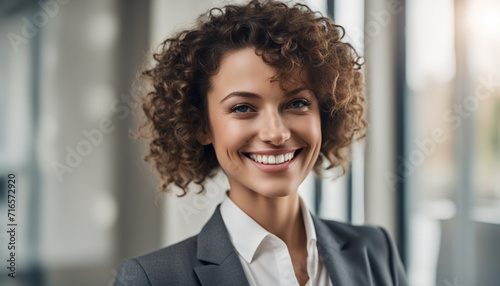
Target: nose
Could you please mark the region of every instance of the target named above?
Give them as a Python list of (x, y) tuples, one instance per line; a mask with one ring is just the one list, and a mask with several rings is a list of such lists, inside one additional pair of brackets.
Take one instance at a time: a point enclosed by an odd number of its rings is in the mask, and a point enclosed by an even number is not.
[(277, 146), (281, 145), (290, 138), (290, 130), (281, 114), (277, 111), (267, 113), (267, 115), (262, 117), (262, 123), (260, 127), (259, 134), (259, 138), (263, 141)]

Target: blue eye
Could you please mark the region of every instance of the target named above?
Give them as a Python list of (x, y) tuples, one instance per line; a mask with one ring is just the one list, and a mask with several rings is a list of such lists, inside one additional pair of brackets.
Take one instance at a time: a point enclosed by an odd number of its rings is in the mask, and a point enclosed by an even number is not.
[(296, 100), (290, 103), (289, 106), (291, 108), (295, 108), (293, 109), (300, 108), (298, 109), (302, 108), (307, 107), (310, 105), (306, 100), (300, 99), (301, 100)]
[(245, 113), (251, 111), (249, 106), (245, 105), (239, 105), (234, 107), (230, 110), (233, 112), (238, 113)]

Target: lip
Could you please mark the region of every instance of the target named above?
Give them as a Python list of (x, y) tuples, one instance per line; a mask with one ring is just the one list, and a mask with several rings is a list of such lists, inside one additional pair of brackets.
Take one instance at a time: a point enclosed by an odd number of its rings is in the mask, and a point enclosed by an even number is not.
[[(283, 172), (289, 169), (294, 165), (297, 158), (300, 154), (303, 148), (291, 148), (289, 149), (267, 150), (260, 150), (257, 152), (243, 152), (244, 156), (259, 169), (265, 172), (272, 173)], [(291, 152), (295, 152), (293, 159), (279, 164), (267, 164), (259, 163), (251, 159), (247, 156), (248, 154), (271, 155), (279, 155)]]
[(271, 149), (267, 150), (251, 151), (247, 151), (241, 152), (246, 155), (247, 154), (266, 155), (274, 155), (274, 156), (288, 153), (295, 152), (298, 150), (303, 149), (301, 148), (288, 148), (284, 149)]

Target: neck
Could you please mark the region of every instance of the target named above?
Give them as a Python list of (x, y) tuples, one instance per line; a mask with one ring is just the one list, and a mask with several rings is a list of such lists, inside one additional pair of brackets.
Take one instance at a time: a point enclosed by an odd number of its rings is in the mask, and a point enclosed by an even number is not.
[(264, 228), (284, 241), (288, 248), (297, 249), (302, 249), (306, 247), (306, 235), (304, 223), (300, 206), (299, 197), (297, 191), (285, 197), (265, 197), (254, 192), (247, 193), (243, 192), (235, 192), (229, 191), (229, 198), (241, 209)]

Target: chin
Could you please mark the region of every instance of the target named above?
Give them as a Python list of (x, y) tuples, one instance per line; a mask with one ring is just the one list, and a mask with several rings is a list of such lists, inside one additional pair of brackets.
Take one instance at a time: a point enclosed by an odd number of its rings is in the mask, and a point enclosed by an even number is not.
[(290, 195), (294, 193), (298, 190), (298, 186), (294, 187), (290, 186), (287, 186), (271, 184), (270, 186), (263, 187), (256, 189), (254, 189), (254, 192), (266, 197), (272, 198), (285, 197)]

